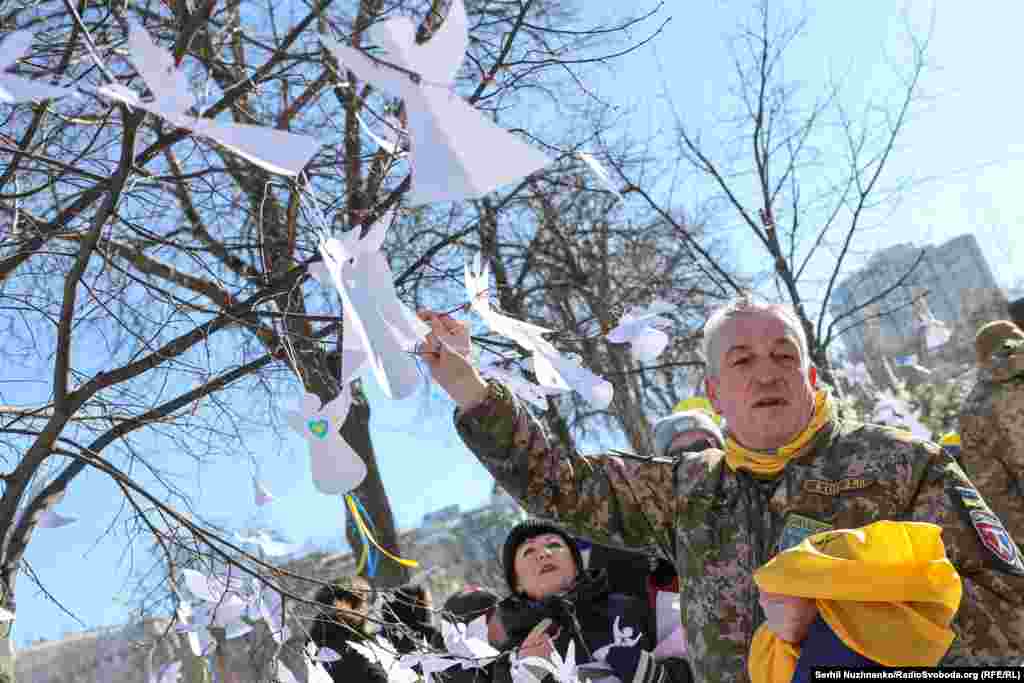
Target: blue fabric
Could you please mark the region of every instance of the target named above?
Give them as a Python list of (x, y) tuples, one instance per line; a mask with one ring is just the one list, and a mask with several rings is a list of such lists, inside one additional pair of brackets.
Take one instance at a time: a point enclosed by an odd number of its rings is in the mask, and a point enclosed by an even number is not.
[(791, 683), (815, 683), (811, 673), (811, 667), (837, 666), (861, 668), (862, 667), (879, 667), (880, 664), (860, 654), (846, 646), (819, 615), (810, 627), (807, 637), (800, 645), (801, 652), (793, 678)]

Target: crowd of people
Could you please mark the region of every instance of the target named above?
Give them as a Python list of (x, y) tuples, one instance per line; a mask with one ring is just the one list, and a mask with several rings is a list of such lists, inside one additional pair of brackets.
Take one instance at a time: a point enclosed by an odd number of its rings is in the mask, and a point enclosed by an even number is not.
[(447, 315), (420, 312), (432, 329), (423, 351), (434, 379), (456, 403), (455, 425), (466, 446), (533, 517), (510, 531), (500, 559), (506, 582), (502, 595), (470, 586), (435, 611), (429, 590), (411, 585), (392, 592), (379, 620), (369, 618), (370, 585), (358, 577), (320, 591), (321, 614), (311, 640), (342, 655), (326, 665), (336, 682), (388, 681), (387, 669), (346, 644), (383, 636), (398, 655), (448, 647), (433, 618), (463, 626), (484, 618), (487, 644), (496, 653), (474, 666), (452, 666), (432, 677), (457, 683), (556, 682), (569, 663), (580, 680), (631, 683), (746, 681), (769, 683), (808, 680), (809, 666), (1020, 666), (1024, 661), (1024, 560), (1015, 541), (1024, 531), (1024, 505), (1020, 477), (1024, 455), (1024, 333), (1010, 321), (992, 322), (977, 333), (979, 379), (962, 409), (959, 451), (916, 438), (906, 431), (843, 419), (829, 388), (819, 383), (801, 323), (789, 307), (739, 300), (715, 313), (704, 328), (708, 407), (676, 412), (654, 424), (655, 454), (583, 456), (562, 451), (522, 403), (501, 382), (483, 380), (469, 358), (469, 327)]

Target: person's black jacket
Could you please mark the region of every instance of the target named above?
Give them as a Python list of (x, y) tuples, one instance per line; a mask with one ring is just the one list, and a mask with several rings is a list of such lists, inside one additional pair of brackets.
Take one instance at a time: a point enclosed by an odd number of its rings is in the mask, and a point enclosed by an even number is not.
[(340, 660), (322, 663), (335, 683), (388, 683), (388, 676), (381, 665), (368, 659), (348, 645), (353, 641), (358, 642), (370, 640), (369, 636), (358, 634), (351, 629), (332, 621), (333, 617), (324, 615), (316, 619), (310, 633), (311, 638), (317, 647), (327, 647), (340, 654)]
[[(607, 575), (603, 570), (590, 570), (581, 574), (571, 591), (534, 602), (518, 594), (503, 600), (498, 607), (498, 615), (508, 635), (508, 647), (517, 649), (536, 625), (546, 617), (552, 620), (551, 633), (560, 631), (553, 644), (561, 657), (565, 656), (570, 640), (575, 641), (575, 657), (577, 664), (595, 661), (592, 653), (613, 641), (613, 624), (618, 617), (620, 630), (628, 627), (641, 638), (633, 647), (613, 647), (605, 660), (622, 683), (653, 683), (664, 681), (664, 672), (650, 654), (655, 646), (649, 607), (645, 601), (637, 597), (610, 592)], [(510, 683), (512, 674), (506, 657), (495, 664), (494, 683)]]

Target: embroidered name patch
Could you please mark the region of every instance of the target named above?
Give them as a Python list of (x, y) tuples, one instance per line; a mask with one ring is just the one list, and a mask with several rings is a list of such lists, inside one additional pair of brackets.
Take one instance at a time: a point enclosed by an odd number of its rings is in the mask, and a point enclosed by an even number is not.
[(987, 552), (991, 566), (1000, 571), (1013, 575), (1024, 576), (1024, 560), (1018, 547), (997, 516), (990, 510), (976, 490), (968, 486), (954, 486), (947, 489), (951, 498), (963, 517), (974, 529), (982, 546)]
[(803, 483), (803, 488), (805, 492), (826, 496), (836, 496), (845, 492), (866, 489), (875, 483), (875, 480), (864, 478), (844, 478), (844, 479), (832, 481), (824, 480), (805, 480)]
[(801, 515), (790, 513), (787, 517), (777, 545), (777, 552), (781, 552), (800, 544), (805, 539), (814, 534), (834, 529), (832, 525)]

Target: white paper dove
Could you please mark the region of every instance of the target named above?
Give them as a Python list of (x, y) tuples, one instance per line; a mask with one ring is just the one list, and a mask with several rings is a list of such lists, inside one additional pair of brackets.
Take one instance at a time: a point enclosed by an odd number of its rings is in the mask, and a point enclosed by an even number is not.
[(486, 615), (482, 615), (467, 624), (461, 623), (453, 623), (447, 620), (442, 620), (442, 636), (448, 654), (461, 659), (463, 669), (480, 668), (489, 664), (501, 653), (488, 643), (488, 631)]
[(303, 548), (303, 544), (294, 544), (276, 540), (272, 538), (266, 530), (259, 530), (257, 533), (244, 535), (236, 533), (235, 536), (238, 541), (244, 544), (249, 544), (256, 545), (267, 557), (281, 557), (300, 552)]
[(586, 163), (591, 169), (605, 187), (607, 189), (621, 200), (623, 196), (615, 186), (608, 171), (591, 155), (585, 152), (577, 152), (576, 156)]
[(255, 476), (253, 476), (254, 498), (255, 504), (261, 507), (273, 501), (274, 497), (267, 487)]
[(27, 53), (32, 44), (33, 34), (28, 31), (15, 31), (8, 34), (0, 44), (0, 103), (13, 104), (76, 95), (75, 91), (69, 88), (50, 85), (40, 81), (28, 79), (5, 72)]
[(563, 393), (567, 389), (541, 386), (527, 380), (515, 373), (506, 370), (495, 364), (490, 364), (481, 367), (480, 372), (483, 377), (496, 379), (506, 386), (512, 393), (541, 410), (546, 410), (548, 407), (546, 397)]
[(143, 102), (135, 92), (120, 84), (111, 84), (97, 89), (102, 96), (136, 107), (163, 118), (176, 127), (186, 129), (197, 135), (209, 138), (235, 154), (273, 173), (289, 176), (298, 175), (322, 145), (314, 138), (262, 126), (231, 123), (217, 123), (211, 119), (195, 117), (187, 112), (196, 105), (184, 70), (175, 65), (169, 53), (155, 44), (149, 34), (138, 23), (128, 20), (128, 59), (152, 93), (153, 99)]
[(344, 67), (366, 81), (403, 100), (408, 114), (412, 179), (409, 202), (417, 204), (477, 198), (503, 185), (515, 182), (547, 165), (549, 161), (544, 155), (493, 123), (454, 92), (454, 81), (468, 47), (468, 24), (462, 0), (453, 0), (446, 19), (427, 43), (416, 44), (414, 23), (407, 17), (393, 18), (374, 27), (375, 35), (386, 52), (379, 58), (411, 73), (404, 72), (381, 63), (359, 51), (321, 35), (321, 40)]
[(491, 310), (488, 293), (489, 271), (477, 253), (473, 270), (465, 263), (465, 285), (470, 297), (472, 309), (478, 313), (491, 330), (510, 338), (525, 349), (533, 352), (531, 361), (534, 373), (540, 386), (558, 390), (573, 390), (598, 409), (606, 409), (613, 399), (614, 389), (609, 382), (591, 372), (574, 361), (564, 357), (553, 345), (541, 336), (551, 330), (517, 320)]
[(400, 135), (393, 133), (388, 137), (395, 137), (393, 141), (382, 137), (377, 134), (373, 130), (357, 112), (356, 117), (359, 125), (367, 135), (379, 147), (392, 156), (398, 158), (406, 155), (402, 148)]
[(552, 674), (558, 683), (579, 683), (578, 668), (575, 659), (575, 642), (570, 640), (564, 660), (555, 649), (550, 653), (550, 658), (532, 657), (526, 657), (521, 660), (522, 664), (534, 666), (545, 670)]
[(192, 621), (197, 625), (212, 625), (217, 627), (226, 628), (239, 622), (248, 605), (248, 601), (244, 599), (232, 588), (229, 580), (211, 577), (190, 569), (183, 569), (182, 574), (187, 588), (201, 603), (192, 610)]
[(11, 621), (15, 619), (15, 614), (9, 610), (5, 608), (0, 608), (0, 622), (4, 622)]
[(77, 521), (76, 517), (63, 516), (51, 509), (46, 509), (40, 513), (37, 519), (37, 526), (41, 528), (47, 528), (54, 529), (69, 525)]
[(416, 359), (411, 353), (429, 332), (429, 326), (417, 318), (400, 300), (394, 287), (394, 277), (385, 256), (380, 249), (394, 212), (389, 211), (371, 227), (364, 238), (360, 239), (358, 230), (351, 230), (339, 238), (330, 238), (320, 241), (320, 252), (324, 260), (310, 271), (324, 286), (333, 285), (341, 298), (344, 316), (343, 338), (342, 383), (347, 382), (361, 370), (364, 363), (369, 363), (377, 382), (387, 397), (393, 399), (407, 398), (418, 388), (420, 379)]
[[(333, 683), (332, 677), (320, 663), (313, 659), (316, 651), (316, 646), (311, 642), (307, 644), (303, 659), (304, 675), (301, 679), (306, 683)], [(280, 683), (299, 683), (299, 679), (286, 667), (278, 659), (277, 664), (277, 677)]]
[(616, 327), (608, 333), (607, 338), (612, 343), (629, 343), (631, 347), (631, 356), (640, 363), (649, 363), (663, 352), (669, 341), (668, 335), (655, 326), (668, 326), (672, 324), (671, 319), (663, 317), (661, 314), (673, 312), (674, 307), (663, 301), (657, 300), (643, 309), (633, 309), (624, 314)]
[(309, 393), (304, 394), (299, 412), (287, 412), (286, 417), (290, 426), (305, 437), (309, 445), (312, 478), (317, 490), (327, 495), (344, 494), (359, 485), (365, 477), (367, 472), (365, 463), (343, 439), (339, 431), (347, 416), (352, 399), (350, 386), (344, 382), (340, 395), (321, 409), (319, 397)]
[(620, 617), (617, 616), (614, 621), (612, 630), (613, 634), (613, 642), (592, 652), (595, 660), (605, 661), (610, 650), (614, 647), (632, 647), (636, 645), (642, 637), (642, 633), (637, 633), (635, 636), (633, 627), (626, 627), (620, 630)]

